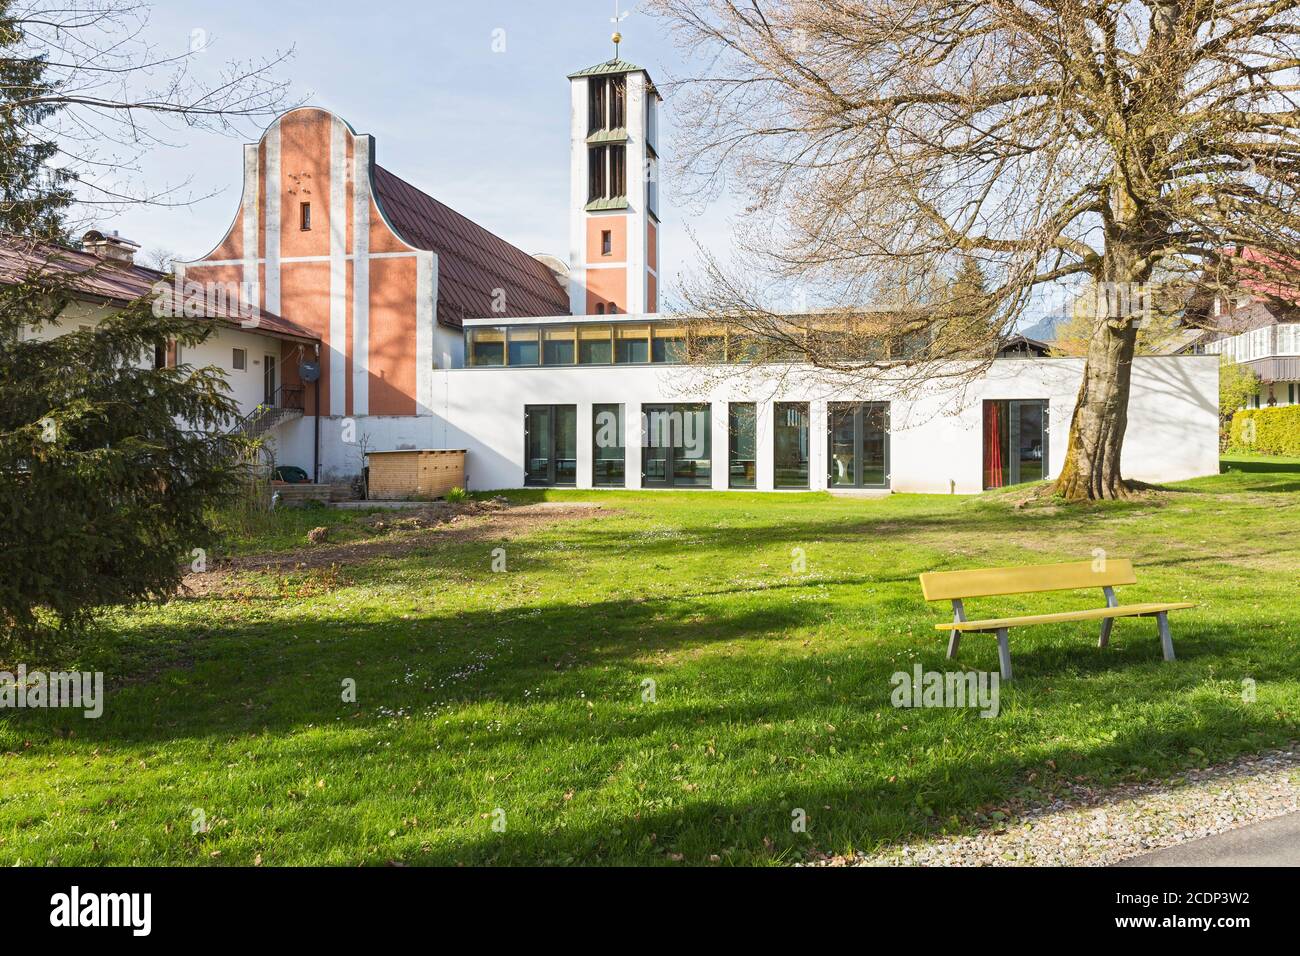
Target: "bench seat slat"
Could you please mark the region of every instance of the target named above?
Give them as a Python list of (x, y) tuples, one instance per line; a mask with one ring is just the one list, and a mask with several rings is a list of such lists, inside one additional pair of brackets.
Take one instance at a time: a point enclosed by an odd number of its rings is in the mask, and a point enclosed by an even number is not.
[(1136, 604), (1025, 616), (943, 623), (934, 625), (936, 630), (982, 631), (1030, 625), (1092, 620), (1149, 614), (1189, 608), (1196, 606), (1193, 602), (1177, 602), (1173, 603), (1152, 603)]

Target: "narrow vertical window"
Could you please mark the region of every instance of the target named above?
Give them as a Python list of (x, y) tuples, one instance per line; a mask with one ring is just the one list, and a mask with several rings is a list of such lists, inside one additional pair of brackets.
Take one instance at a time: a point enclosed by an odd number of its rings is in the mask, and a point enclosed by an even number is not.
[(302, 202), (300, 205), (300, 229), (303, 231), (308, 231), (312, 229), (311, 218), (311, 206), (310, 202)]
[(589, 83), (589, 133), (607, 129), (606, 107), (608, 84), (607, 80), (603, 78), (590, 78)]
[(611, 78), (609, 82), (610, 90), (610, 112), (608, 128), (615, 129), (624, 127), (626, 123), (625, 115), (626, 93), (626, 76), (618, 76)]
[(612, 230), (603, 230), (601, 234), (601, 256), (612, 256)]
[(603, 146), (596, 146), (589, 149), (589, 201), (606, 198), (607, 194), (607, 182), (606, 165), (607, 149)]
[(620, 145), (610, 147), (610, 177), (608, 196), (613, 197), (626, 196), (626, 146)]
[(232, 348), (232, 370), (246, 370), (247, 364), (247, 354), (245, 349), (241, 348)]

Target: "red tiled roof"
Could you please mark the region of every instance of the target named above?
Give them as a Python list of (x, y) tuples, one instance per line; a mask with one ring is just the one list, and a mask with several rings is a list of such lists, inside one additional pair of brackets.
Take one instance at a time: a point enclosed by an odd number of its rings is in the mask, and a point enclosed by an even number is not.
[[(569, 314), (567, 294), (544, 264), (376, 164), (373, 168), (375, 200), (401, 238), (412, 246), (438, 253), (438, 322), (456, 329), (465, 319), (489, 317), (500, 314), (502, 318)], [(505, 312), (494, 312), (494, 290), (503, 289)]]
[[(0, 236), (0, 284), (15, 284), (36, 277), (61, 273), (71, 292), (83, 300), (105, 305), (124, 306), (156, 292), (167, 297), (179, 313), (188, 305), (193, 313), (193, 302), (187, 302), (184, 290), (177, 291), (172, 275), (131, 263), (107, 260), (93, 254), (57, 245), (10, 235)], [(320, 341), (318, 335), (291, 321), (264, 310), (257, 314), (255, 327), (248, 320), (249, 312), (241, 313), (238, 301), (223, 302), (205, 301), (201, 316), (271, 336)]]

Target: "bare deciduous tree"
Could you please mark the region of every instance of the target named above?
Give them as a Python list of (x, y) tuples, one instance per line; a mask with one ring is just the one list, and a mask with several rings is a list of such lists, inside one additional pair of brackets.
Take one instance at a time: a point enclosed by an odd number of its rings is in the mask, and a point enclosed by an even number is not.
[[(149, 4), (130, 0), (1, 0), (0, 5), (0, 75), (5, 79), (0, 160), (10, 167), (21, 157), (35, 157), (48, 168), (49, 181), (67, 188), (77, 207), (77, 218), (86, 221), (140, 203), (183, 205), (204, 197), (185, 194), (185, 184), (143, 184), (138, 161), (152, 149), (182, 146), (181, 131), (206, 130), (240, 135), (252, 131), (286, 107), (289, 83), (275, 74), (293, 53), (291, 49), (256, 58), (222, 58), (215, 38), (199, 27), (162, 44), (150, 38)], [(20, 201), (22, 196), (5, 195), (4, 200)]]
[[(703, 70), (673, 85), (684, 131), (684, 164), (699, 189), (740, 188), (752, 219), (739, 270), (705, 258), (704, 276), (685, 291), (691, 310), (729, 316), (748, 332), (824, 368), (868, 374), (889, 364), (892, 373), (979, 375), (1037, 287), (1061, 281), (1092, 282), (1116, 305), (1096, 314), (1058, 490), (1071, 499), (1121, 497), (1128, 492), (1119, 470), (1137, 329), (1139, 289), (1151, 283), (1185, 301), (1189, 284), (1229, 292), (1247, 277), (1293, 287), (1297, 217), (1299, 0), (650, 0)], [(840, 324), (853, 327), (857, 306), (879, 296), (886, 278), (901, 268), (925, 281), (952, 274), (960, 256), (976, 258), (989, 280), (989, 293), (955, 312), (909, 297), (873, 317), (871, 336), (914, 343), (886, 362), (865, 359), (866, 340), (826, 345), (821, 318), (797, 328), (767, 307), (755, 277), (816, 289), (839, 304)]]

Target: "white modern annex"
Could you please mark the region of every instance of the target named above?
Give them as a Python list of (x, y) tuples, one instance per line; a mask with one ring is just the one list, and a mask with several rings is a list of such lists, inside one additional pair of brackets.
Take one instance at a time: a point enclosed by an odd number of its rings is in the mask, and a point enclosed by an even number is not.
[[(1076, 358), (1006, 357), (962, 388), (946, 383), (904, 391), (834, 380), (809, 367), (675, 364), (667, 334), (673, 320), (662, 315), (511, 320), (509, 327), (489, 319), (466, 321), (466, 365), (435, 372), (435, 405), (428, 419), (370, 417), (322, 423), (322, 463), (327, 477), (356, 473), (362, 449), (465, 448), (471, 491), (529, 486), (791, 490), (867, 490), (964, 494), (1055, 475), (1060, 469), (1084, 361)], [(1213, 356), (1160, 356), (1135, 360), (1123, 465), (1125, 476), (1151, 482), (1176, 481), (1218, 472), (1218, 359)], [(281, 462), (306, 453), (310, 425), (306, 420), (292, 424), (281, 445)]]

